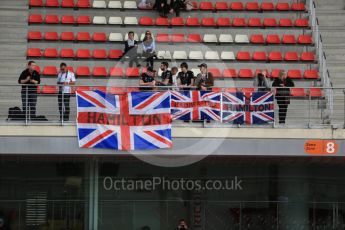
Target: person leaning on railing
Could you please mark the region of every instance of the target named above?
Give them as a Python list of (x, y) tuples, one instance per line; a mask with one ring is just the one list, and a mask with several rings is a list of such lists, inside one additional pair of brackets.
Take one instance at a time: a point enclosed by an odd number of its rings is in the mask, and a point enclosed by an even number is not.
[(256, 89), (257, 87), (257, 91), (270, 91), (269, 82), (268, 84), (267, 75), (267, 71), (265, 70), (261, 70), (254, 79), (253, 85)]
[(36, 64), (34, 61), (29, 61), (27, 65), (27, 67), (21, 74), (18, 80), (18, 84), (22, 84), (21, 96), (22, 102), (22, 107), (23, 113), (27, 120), (27, 118), (31, 119), (35, 119), (36, 118), (36, 114), (37, 92), (37, 85), (40, 84), (40, 74), (35, 70)]
[(290, 87), (294, 87), (294, 83), (291, 78), (288, 77), (285, 71), (281, 71), (278, 78), (276, 78), (272, 84), (272, 87), (277, 87), (276, 92), (275, 98), (276, 98), (279, 109), (279, 123), (281, 124), (285, 124), (286, 117), (288, 106), (290, 103)]
[(151, 90), (155, 89), (156, 83), (155, 78), (156, 72), (151, 65), (147, 69), (147, 71), (141, 74), (141, 77), (139, 82), (140, 90), (146, 91), (147, 90)]
[(212, 73), (210, 72), (208, 72), (207, 65), (206, 63), (202, 63), (202, 64), (197, 66), (200, 68), (200, 72), (197, 76), (195, 80), (195, 86), (196, 86), (198, 90), (211, 90), (211, 86), (212, 88), (214, 85), (214, 78)]

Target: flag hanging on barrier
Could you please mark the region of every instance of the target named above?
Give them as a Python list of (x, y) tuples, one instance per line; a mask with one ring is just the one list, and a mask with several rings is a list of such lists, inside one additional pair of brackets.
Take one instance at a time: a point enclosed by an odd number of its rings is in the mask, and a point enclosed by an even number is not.
[(220, 121), (221, 115), (220, 103), (221, 99), (221, 93), (217, 92), (207, 91), (171, 91), (171, 104), (172, 120), (209, 120)]
[(76, 93), (78, 114), (77, 123), (79, 146), (83, 148), (107, 148), (117, 150), (144, 150), (166, 148), (172, 148), (171, 131), (170, 92), (139, 92), (125, 93), (118, 95), (107, 94), (101, 91), (77, 91)]
[(274, 121), (274, 107), (273, 92), (250, 92), (246, 93), (240, 92), (235, 93), (223, 93), (222, 98), (222, 122), (226, 123), (243, 124), (262, 124), (272, 122)]

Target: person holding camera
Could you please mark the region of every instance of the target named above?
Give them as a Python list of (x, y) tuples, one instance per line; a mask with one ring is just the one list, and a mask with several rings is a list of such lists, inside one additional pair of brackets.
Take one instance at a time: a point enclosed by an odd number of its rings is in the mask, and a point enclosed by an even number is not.
[(177, 230), (187, 230), (188, 228), (186, 221), (187, 220), (181, 219), (179, 221), (179, 226), (178, 224)]
[(75, 76), (73, 72), (68, 71), (66, 63), (61, 63), (60, 66), (60, 71), (58, 75), (57, 82), (58, 86), (59, 85), (58, 100), (58, 104), (60, 116), (60, 121), (67, 121), (69, 120), (70, 110), (70, 101), (71, 89), (70, 85), (74, 85), (76, 81), (76, 80)]
[(254, 79), (254, 81), (253, 86), (257, 88), (257, 91), (261, 91), (265, 92), (270, 91), (269, 82), (268, 84), (267, 75), (267, 71), (265, 70), (260, 71)]

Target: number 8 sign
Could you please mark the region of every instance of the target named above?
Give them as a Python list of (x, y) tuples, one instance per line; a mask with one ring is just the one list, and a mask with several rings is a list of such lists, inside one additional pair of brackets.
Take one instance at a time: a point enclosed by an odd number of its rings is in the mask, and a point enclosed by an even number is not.
[(338, 149), (338, 145), (335, 140), (307, 140), (304, 145), (304, 149), (305, 153), (312, 155), (333, 155), (337, 154)]

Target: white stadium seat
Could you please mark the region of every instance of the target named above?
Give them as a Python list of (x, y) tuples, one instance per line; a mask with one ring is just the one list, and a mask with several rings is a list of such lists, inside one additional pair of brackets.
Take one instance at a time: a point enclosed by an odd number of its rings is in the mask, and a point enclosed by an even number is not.
[(122, 2), (120, 1), (109, 1), (108, 6), (108, 8), (113, 9), (122, 9)]
[(203, 38), (203, 41), (206, 43), (214, 43), (218, 42), (217, 37), (215, 34), (205, 34)]
[(136, 17), (125, 17), (124, 22), (125, 25), (138, 25), (138, 21)]
[(233, 43), (233, 38), (231, 34), (220, 34), (219, 37), (219, 42), (222, 43)]
[(225, 51), (221, 52), (221, 59), (224, 60), (235, 60), (235, 56), (233, 52), (231, 51)]
[(114, 42), (121, 42), (125, 39), (123, 39), (123, 35), (120, 33), (110, 33), (109, 37), (109, 41)]
[(192, 68), (191, 70), (194, 74), (194, 76), (196, 76), (200, 73), (200, 69), (198, 68)]
[[(134, 40), (138, 41), (139, 40), (138, 35), (137, 33), (134, 33)], [(128, 40), (128, 33), (126, 33), (125, 36), (125, 40)]]
[(162, 50), (160, 51), (158, 51), (157, 54), (158, 59), (172, 59), (170, 51), (166, 51)]
[(189, 59), (194, 60), (202, 60), (203, 58), (203, 53), (200, 51), (190, 51), (189, 54)]
[(106, 17), (102, 16), (94, 16), (93, 19), (93, 24), (107, 24), (107, 22)]
[(123, 8), (126, 9), (137, 9), (137, 5), (136, 1), (125, 1), (124, 4)]
[(123, 23), (122, 18), (120, 17), (109, 17), (108, 24), (115, 25), (122, 25)]
[(247, 35), (245, 35), (237, 34), (235, 37), (235, 42), (238, 43), (249, 43), (249, 39)]
[(219, 55), (217, 51), (206, 51), (205, 54), (205, 59), (210, 60), (219, 60)]
[(106, 8), (106, 2), (102, 0), (96, 0), (94, 1), (93, 2), (92, 7), (95, 8)]
[(187, 59), (187, 53), (184, 51), (174, 51), (173, 55), (173, 59)]
[(140, 37), (140, 41), (144, 41), (143, 40), (145, 36), (145, 33), (142, 33)]

